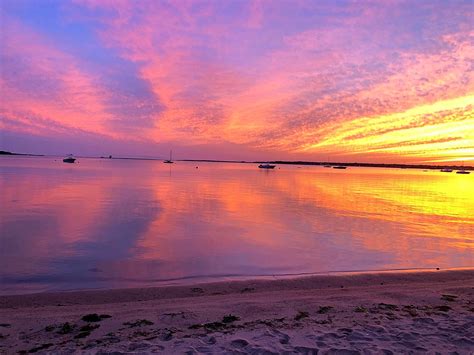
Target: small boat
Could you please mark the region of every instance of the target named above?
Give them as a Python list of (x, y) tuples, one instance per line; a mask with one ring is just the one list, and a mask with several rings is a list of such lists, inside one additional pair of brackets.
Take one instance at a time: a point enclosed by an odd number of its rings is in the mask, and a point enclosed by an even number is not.
[(257, 167), (259, 168), (264, 169), (273, 169), (277, 166), (275, 165), (271, 165), (273, 164), (264, 163), (266, 164), (261, 164)]
[(331, 168), (336, 169), (345, 169), (348, 167), (344, 166), (334, 166)]
[(71, 153), (70, 155), (69, 155), (63, 159), (63, 162), (66, 163), (74, 163), (76, 159), (76, 157), (75, 159)]
[(329, 165), (325, 165), (322, 167), (326, 168), (330, 168), (333, 166)]
[(442, 169), (439, 171), (444, 172), (451, 172), (454, 170), (450, 169)]
[(460, 170), (455, 173), (457, 174), (470, 174), (470, 171), (462, 170)]
[(175, 162), (172, 161), (172, 150), (170, 150), (170, 159), (168, 160), (164, 160), (163, 163), (171, 164)]

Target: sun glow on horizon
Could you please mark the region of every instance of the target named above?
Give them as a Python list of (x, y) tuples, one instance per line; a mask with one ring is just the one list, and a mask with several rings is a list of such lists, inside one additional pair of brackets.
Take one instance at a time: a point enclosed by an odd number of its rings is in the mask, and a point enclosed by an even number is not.
[(351, 154), (358, 154), (366, 152), (383, 155), (385, 153), (410, 157), (414, 156), (427, 159), (428, 162), (437, 156), (437, 162), (474, 160), (474, 96), (472, 95), (415, 107), (403, 112), (375, 117), (366, 117), (353, 120), (334, 125), (330, 128), (325, 127), (328, 134), (321, 142), (302, 147), (302, 151), (308, 151), (322, 149), (328, 152), (332, 149), (336, 151), (346, 148)]

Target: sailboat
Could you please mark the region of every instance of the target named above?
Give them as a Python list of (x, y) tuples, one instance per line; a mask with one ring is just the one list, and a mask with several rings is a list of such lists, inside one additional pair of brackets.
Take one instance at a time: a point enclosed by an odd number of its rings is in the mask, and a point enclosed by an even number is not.
[(327, 163), (322, 166), (325, 168), (331, 168), (332, 166), (333, 165), (329, 164), (329, 156), (327, 159)]
[(168, 160), (164, 160), (163, 163), (171, 164), (175, 162), (172, 161), (172, 150), (170, 150), (170, 159)]

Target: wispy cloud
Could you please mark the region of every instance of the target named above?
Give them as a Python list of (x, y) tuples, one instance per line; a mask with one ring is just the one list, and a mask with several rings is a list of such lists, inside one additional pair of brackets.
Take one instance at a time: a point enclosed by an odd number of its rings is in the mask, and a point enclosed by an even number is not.
[[(54, 127), (71, 127), (111, 137), (125, 144), (140, 141), (151, 148), (158, 143), (182, 147), (242, 146), (246, 148), (245, 158), (251, 158), (258, 149), (269, 156), (291, 158), (320, 159), (335, 154), (340, 159), (414, 161), (468, 159), (473, 145), (472, 100), (474, 89), (472, 64), (474, 60), (472, 17), (474, 6), (469, 1), (420, 3), (400, 1), (383, 2), (243, 1), (109, 1), (77, 0), (66, 4), (54, 4), (71, 31), (77, 26), (96, 41), (100, 55), (77, 55), (84, 44), (77, 41), (66, 46), (50, 36), (51, 28), (28, 24), (29, 17), (15, 12), (15, 6), (5, 6), (7, 23), (3, 28), (2, 73), (4, 129), (47, 135)], [(215, 157), (225, 158), (232, 150), (215, 151)]]

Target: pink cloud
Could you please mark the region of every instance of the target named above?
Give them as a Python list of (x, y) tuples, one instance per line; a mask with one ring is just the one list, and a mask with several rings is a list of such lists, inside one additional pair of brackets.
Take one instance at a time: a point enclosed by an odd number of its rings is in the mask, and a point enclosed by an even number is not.
[[(412, 4), (401, 1), (383, 2), (349, 2), (345, 5), (308, 1), (288, 2), (256, 1), (225, 3), (210, 1), (111, 1), (77, 0), (72, 6), (78, 14), (74, 21), (87, 20), (104, 49), (134, 69), (133, 80), (143, 84), (150, 92), (147, 97), (121, 95), (108, 89), (103, 82), (85, 69), (80, 59), (61, 51), (43, 37), (18, 25), (20, 36), (12, 33), (7, 48), (11, 58), (23, 57), (36, 59), (25, 64), (24, 76), (6, 83), (9, 104), (5, 109), (17, 123), (22, 120), (22, 107), (28, 106), (31, 115), (55, 121), (64, 126), (130, 139), (186, 146), (209, 144), (243, 145), (251, 149), (260, 149), (297, 156), (303, 154), (316, 158), (330, 154), (353, 155), (387, 148), (396, 141), (363, 148), (358, 140), (397, 131), (413, 132), (424, 126), (439, 127), (439, 137), (426, 136), (426, 144), (452, 144), (451, 138), (456, 138), (461, 146), (471, 138), (461, 135), (441, 132), (445, 123), (463, 125), (473, 108), (462, 104), (442, 110), (435, 104), (469, 96), (474, 90), (471, 63), (473, 59), (472, 32), (469, 25), (469, 5), (431, 4)], [(118, 111), (122, 110), (122, 101), (126, 101), (127, 114), (140, 116), (141, 125), (128, 118), (126, 128), (119, 128)], [(431, 105), (434, 109), (408, 118), (397, 115)], [(370, 124), (374, 121), (373, 128), (353, 132), (354, 124)], [(27, 78), (37, 75), (36, 85), (49, 90), (35, 90)], [(384, 117), (397, 117), (399, 123), (387, 124)], [(33, 132), (46, 125), (38, 119)], [(127, 129), (133, 130), (133, 137), (125, 137)], [(138, 109), (147, 106), (142, 115)], [(340, 140), (332, 142), (334, 134)], [(16, 45), (19, 40), (27, 45)]]

